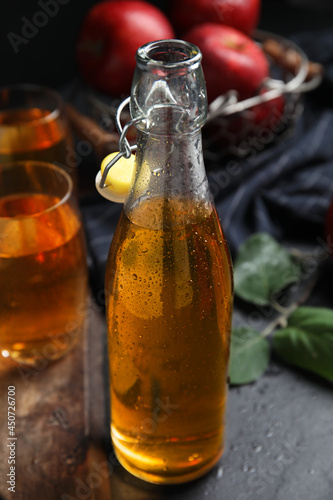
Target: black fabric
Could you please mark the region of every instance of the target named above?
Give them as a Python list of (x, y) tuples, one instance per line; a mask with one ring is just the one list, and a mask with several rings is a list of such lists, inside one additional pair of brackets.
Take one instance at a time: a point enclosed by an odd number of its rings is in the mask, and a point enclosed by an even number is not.
[[(323, 237), (326, 212), (333, 196), (333, 31), (329, 29), (318, 32), (300, 34), (294, 39), (304, 50), (311, 60), (322, 63), (325, 68), (325, 77), (320, 87), (304, 96), (304, 110), (297, 122), (292, 136), (275, 145), (253, 155), (248, 160), (239, 160), (227, 178), (223, 174), (227, 165), (221, 164), (220, 169), (208, 170), (208, 178), (215, 197), (215, 201), (231, 251), (234, 255), (240, 245), (252, 232), (265, 231), (282, 241), (299, 241), (307, 243), (315, 243), (317, 237)], [(93, 271), (99, 287), (103, 286), (105, 264), (112, 237), (122, 206), (101, 200), (82, 207), (90, 252), (95, 266)]]

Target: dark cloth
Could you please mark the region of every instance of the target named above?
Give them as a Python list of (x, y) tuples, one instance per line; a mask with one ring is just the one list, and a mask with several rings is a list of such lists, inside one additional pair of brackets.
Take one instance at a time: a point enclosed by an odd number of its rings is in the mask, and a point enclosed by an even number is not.
[(270, 233), (279, 240), (305, 240), (314, 239), (324, 233), (324, 224), (326, 211), (333, 196), (333, 110), (313, 111), (305, 107), (304, 114), (312, 114), (312, 121), (306, 126), (306, 116), (302, 116), (292, 138), (259, 154), (251, 160), (240, 162), (239, 169), (241, 173), (225, 197), (221, 191), (216, 198), (216, 204), (231, 250), (236, 251), (241, 242), (253, 232), (265, 231)]
[[(232, 170), (225, 169), (228, 165), (222, 162), (218, 169), (208, 170), (208, 177), (225, 234), (234, 255), (240, 245), (252, 232), (263, 231), (268, 232), (280, 241), (298, 241), (315, 244), (317, 238), (324, 236), (324, 225), (326, 212), (333, 196), (333, 31), (328, 29), (319, 32), (299, 34), (294, 41), (301, 46), (311, 60), (322, 63), (325, 68), (325, 77), (320, 87), (304, 96), (304, 111), (298, 119), (291, 136), (243, 160), (236, 159)], [(90, 252), (95, 266), (93, 271), (100, 287), (103, 283), (105, 264), (109, 248), (122, 206), (101, 200), (82, 207)], [(225, 171), (229, 172), (226, 178)]]

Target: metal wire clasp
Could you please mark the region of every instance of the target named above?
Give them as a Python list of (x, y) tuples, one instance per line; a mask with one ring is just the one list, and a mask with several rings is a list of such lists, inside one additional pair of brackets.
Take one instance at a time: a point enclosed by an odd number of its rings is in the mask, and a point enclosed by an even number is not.
[(107, 175), (112, 166), (122, 157), (125, 156), (125, 158), (130, 158), (132, 151), (136, 151), (137, 145), (130, 145), (126, 137), (127, 132), (130, 127), (135, 124), (139, 122), (144, 120), (144, 117), (138, 117), (129, 121), (122, 127), (120, 118), (123, 110), (130, 102), (130, 97), (127, 97), (118, 107), (116, 112), (115, 121), (118, 132), (120, 136), (119, 141), (119, 152), (106, 166), (103, 172), (99, 186), (100, 188), (104, 188)]

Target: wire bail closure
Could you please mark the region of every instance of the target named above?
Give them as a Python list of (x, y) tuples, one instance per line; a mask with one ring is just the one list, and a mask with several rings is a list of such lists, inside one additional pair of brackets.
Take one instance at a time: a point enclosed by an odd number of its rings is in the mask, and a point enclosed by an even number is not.
[(117, 109), (115, 117), (115, 121), (118, 132), (120, 136), (119, 141), (119, 152), (106, 166), (103, 172), (99, 186), (101, 188), (105, 188), (105, 182), (109, 171), (112, 167), (121, 157), (130, 158), (132, 151), (136, 151), (137, 145), (130, 145), (126, 137), (127, 132), (131, 126), (139, 122), (144, 120), (144, 117), (138, 117), (129, 121), (122, 127), (120, 118), (123, 110), (130, 102), (130, 97), (128, 97), (121, 102)]

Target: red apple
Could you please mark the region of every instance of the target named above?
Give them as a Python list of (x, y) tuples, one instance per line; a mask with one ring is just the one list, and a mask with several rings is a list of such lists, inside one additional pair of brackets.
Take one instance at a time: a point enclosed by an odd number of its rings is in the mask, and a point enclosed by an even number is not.
[[(284, 96), (282, 95), (275, 98), (251, 107), (241, 112), (225, 116), (220, 116), (206, 125), (203, 131), (205, 138), (209, 141), (213, 141), (226, 151), (242, 156), (247, 153), (260, 152), (273, 142), (279, 133), (283, 132), (288, 125), (287, 117), (284, 115), (286, 102)], [(263, 88), (262, 94), (268, 90)]]
[[(266, 128), (276, 133), (281, 130), (281, 125), (285, 106), (286, 102), (284, 97), (285, 96), (281, 95), (274, 98), (263, 102), (250, 108), (251, 116), (251, 121), (258, 130)], [(260, 94), (264, 94), (268, 91), (264, 88)]]
[(247, 34), (251, 35), (258, 24), (261, 6), (261, 0), (173, 0), (171, 6), (170, 17), (175, 28), (178, 33), (182, 34), (198, 24), (210, 22), (231, 26)]
[(206, 23), (195, 27), (190, 30), (184, 35), (184, 39), (198, 46), (203, 55), (202, 64), (206, 82), (208, 98), (209, 103), (217, 97), (232, 89), (238, 92), (239, 100), (243, 100), (253, 96), (260, 91), (264, 80), (269, 74), (269, 67), (267, 59), (263, 51), (251, 38), (235, 29), (230, 27), (211, 23)]
[(170, 38), (174, 38), (174, 31), (167, 17), (155, 6), (147, 2), (139, 0), (108, 0), (96, 4), (88, 11), (81, 27), (77, 43), (77, 60), (80, 72), (86, 81), (97, 89), (109, 95), (117, 97), (129, 94), (135, 65), (135, 55), (138, 48), (142, 45), (151, 41)]
[(285, 97), (282, 95), (270, 100), (265, 101), (246, 110), (239, 115), (239, 122), (235, 121), (234, 124), (237, 123), (238, 129), (238, 143), (245, 141), (249, 141), (250, 137), (256, 139), (249, 142), (259, 151), (263, 150), (268, 145), (273, 142), (277, 135), (285, 129), (287, 125), (283, 118), (285, 105)]

